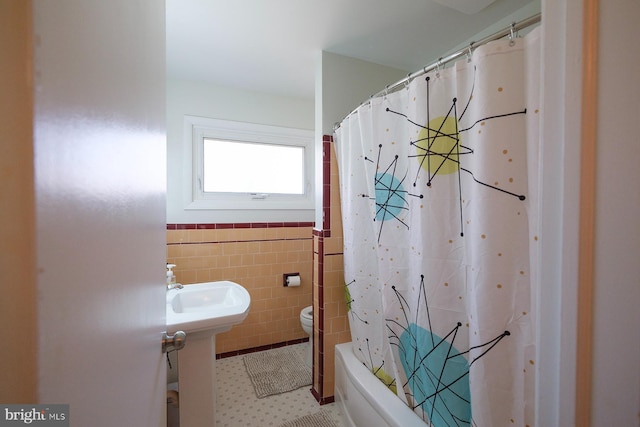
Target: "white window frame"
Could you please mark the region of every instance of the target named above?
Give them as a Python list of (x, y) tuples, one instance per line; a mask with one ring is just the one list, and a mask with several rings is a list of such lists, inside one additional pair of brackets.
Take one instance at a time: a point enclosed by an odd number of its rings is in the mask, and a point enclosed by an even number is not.
[[(185, 140), (190, 149), (191, 168), (191, 196), (186, 210), (273, 210), (277, 211), (306, 210), (314, 211), (314, 131), (306, 130), (193, 116), (185, 116), (184, 122)], [(298, 146), (304, 148), (304, 173), (305, 189), (303, 195), (293, 194), (209, 193), (203, 191), (203, 142), (205, 138), (243, 142)]]

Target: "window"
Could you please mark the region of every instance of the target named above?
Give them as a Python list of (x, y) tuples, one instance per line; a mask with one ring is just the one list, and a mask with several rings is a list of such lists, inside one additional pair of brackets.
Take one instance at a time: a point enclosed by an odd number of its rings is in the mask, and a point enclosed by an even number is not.
[(186, 209), (238, 210), (253, 209), (286, 210), (314, 210), (313, 179), (313, 168), (314, 162), (313, 131), (186, 116), (185, 121), (185, 137), (190, 138), (192, 153), (192, 179), (193, 197)]
[(305, 191), (304, 162), (305, 148), (300, 146), (252, 143), (214, 139), (205, 137), (203, 141), (203, 193), (247, 193), (253, 195), (259, 194), (264, 195), (277, 194), (303, 195)]

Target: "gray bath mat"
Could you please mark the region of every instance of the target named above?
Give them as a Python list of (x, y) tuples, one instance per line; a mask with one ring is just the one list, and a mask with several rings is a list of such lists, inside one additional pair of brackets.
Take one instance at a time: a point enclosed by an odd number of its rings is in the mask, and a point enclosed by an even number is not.
[(338, 424), (326, 413), (322, 411), (313, 414), (309, 414), (287, 422), (283, 423), (280, 427), (338, 427)]
[(261, 398), (294, 390), (312, 383), (312, 376), (311, 369), (307, 367), (302, 359), (295, 350), (287, 348), (279, 348), (270, 350), (248, 354), (243, 359), (247, 371), (255, 390), (257, 397)]

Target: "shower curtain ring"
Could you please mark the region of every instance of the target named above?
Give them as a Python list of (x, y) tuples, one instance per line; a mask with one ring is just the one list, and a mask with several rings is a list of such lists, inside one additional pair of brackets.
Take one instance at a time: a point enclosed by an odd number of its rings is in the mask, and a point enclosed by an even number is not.
[(467, 49), (467, 61), (469, 64), (472, 60), (472, 49), (473, 43), (470, 43)]
[(440, 76), (440, 70), (442, 63), (442, 58), (443, 57), (439, 58), (436, 64), (436, 77), (439, 78)]
[(509, 38), (510, 39), (509, 46), (514, 46), (515, 44), (515, 39), (516, 35), (515, 28), (516, 23), (514, 21), (511, 25), (510, 29), (510, 33)]

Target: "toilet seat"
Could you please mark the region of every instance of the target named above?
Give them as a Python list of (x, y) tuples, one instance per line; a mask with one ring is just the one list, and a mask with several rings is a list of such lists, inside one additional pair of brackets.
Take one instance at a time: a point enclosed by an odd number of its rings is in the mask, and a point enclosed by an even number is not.
[(312, 306), (308, 306), (301, 310), (300, 315), (301, 319), (305, 319), (311, 321), (313, 318), (313, 308)]

